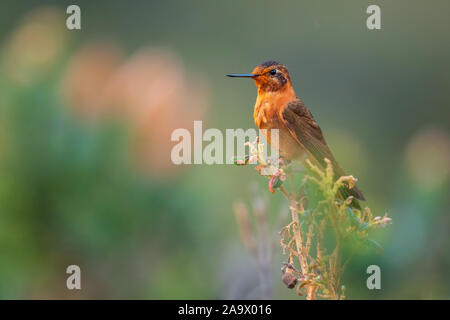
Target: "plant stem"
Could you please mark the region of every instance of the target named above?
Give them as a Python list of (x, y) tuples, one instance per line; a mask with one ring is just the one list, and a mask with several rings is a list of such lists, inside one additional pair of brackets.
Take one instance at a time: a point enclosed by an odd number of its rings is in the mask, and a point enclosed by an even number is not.
[[(292, 220), (293, 222), (292, 230), (293, 228), (293, 235), (295, 240), (298, 256), (299, 261), (303, 276), (308, 277), (309, 272), (309, 268), (305, 248), (303, 245), (303, 240), (302, 231), (300, 226), (300, 222), (298, 216), (298, 203), (296, 197), (292, 174), (289, 174), (288, 178), (289, 177), (291, 189), (291, 193), (283, 192), (289, 201)], [(306, 285), (305, 287), (307, 300), (316, 300), (315, 291), (316, 291), (315, 286)]]

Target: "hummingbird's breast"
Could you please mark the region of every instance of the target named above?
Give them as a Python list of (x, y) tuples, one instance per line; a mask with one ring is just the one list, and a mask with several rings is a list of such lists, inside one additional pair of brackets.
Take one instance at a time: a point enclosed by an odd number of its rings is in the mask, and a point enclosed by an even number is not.
[(271, 146), (275, 147), (272, 143), (271, 138), (273, 134), (272, 131), (274, 129), (278, 130), (279, 155), (287, 159), (299, 159), (305, 154), (305, 150), (292, 135), (282, 118), (282, 111), (292, 99), (278, 99), (275, 97), (271, 97), (268, 99), (257, 99), (254, 111), (254, 117), (255, 123), (261, 131), (262, 134)]

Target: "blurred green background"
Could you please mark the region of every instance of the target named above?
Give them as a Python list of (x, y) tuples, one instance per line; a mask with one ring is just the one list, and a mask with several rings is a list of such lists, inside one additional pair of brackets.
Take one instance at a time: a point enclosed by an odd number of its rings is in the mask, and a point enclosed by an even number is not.
[[(297, 298), (294, 292), (287, 290), (280, 280), (281, 250), (277, 244), (278, 232), (289, 213), (280, 194), (270, 195), (266, 181), (251, 167), (208, 165), (175, 166), (170, 163), (170, 134), (174, 128), (192, 128), (193, 120), (203, 120), (203, 128), (254, 128), (252, 116), (256, 92), (253, 82), (223, 77), (229, 72), (249, 72), (262, 61), (275, 59), (288, 66), (296, 92), (310, 108), (341, 165), (358, 179), (374, 215), (388, 213), (394, 223), (373, 236), (386, 248), (381, 254), (363, 250), (349, 265), (344, 280), (347, 299), (450, 299), (449, 179), (450, 171), (450, 53), (449, 1), (175, 1), (75, 1), (81, 8), (82, 30), (66, 30), (66, 8), (74, 1), (6, 1), (0, 2), (0, 298), (124, 298), (128, 299)], [(272, 258), (268, 260), (269, 296), (262, 295), (256, 260), (244, 248), (233, 211), (234, 201), (252, 202), (255, 191), (268, 202), (268, 238), (273, 240)], [(66, 267), (72, 263), (82, 267), (82, 291), (69, 291), (66, 287)], [(366, 289), (366, 268), (373, 263), (382, 267), (382, 290)], [(366, 8), (371, 4), (380, 4), (382, 29), (372, 32), (366, 28)]]

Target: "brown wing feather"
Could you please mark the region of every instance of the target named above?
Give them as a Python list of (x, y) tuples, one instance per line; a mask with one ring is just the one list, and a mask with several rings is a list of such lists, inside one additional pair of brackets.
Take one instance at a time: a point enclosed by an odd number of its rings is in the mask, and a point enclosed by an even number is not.
[[(289, 103), (282, 112), (282, 117), (284, 121), (291, 133), (301, 145), (303, 145), (314, 158), (322, 167), (327, 167), (324, 158), (328, 158), (332, 163), (336, 178), (345, 175), (344, 170), (339, 165), (335, 159), (324, 138), (321, 129), (315, 121), (311, 113), (301, 100), (296, 100)], [(352, 194), (356, 199), (364, 200), (363, 194), (355, 187), (351, 189), (341, 190), (342, 195), (347, 197)]]

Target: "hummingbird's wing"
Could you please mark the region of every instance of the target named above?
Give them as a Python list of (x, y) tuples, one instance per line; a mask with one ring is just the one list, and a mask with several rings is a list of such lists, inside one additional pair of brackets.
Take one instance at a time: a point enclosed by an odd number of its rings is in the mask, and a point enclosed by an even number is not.
[[(301, 100), (294, 100), (287, 104), (283, 110), (281, 115), (292, 136), (296, 139), (299, 144), (303, 146), (316, 161), (325, 169), (326, 165), (324, 158), (330, 159), (336, 178), (345, 175), (344, 170), (339, 165), (335, 159), (324, 138), (321, 129), (315, 121), (311, 113)], [(355, 186), (351, 189), (343, 190), (343, 197), (353, 195), (356, 199), (365, 200), (363, 195)]]
[(321, 129), (315, 121), (311, 113), (301, 100), (294, 100), (287, 104), (285, 108), (283, 109), (282, 114), (283, 119), (293, 137), (315, 158), (324, 169), (326, 165), (324, 158), (328, 158), (331, 162), (334, 170), (337, 176), (345, 174), (336, 161), (323, 136)]

